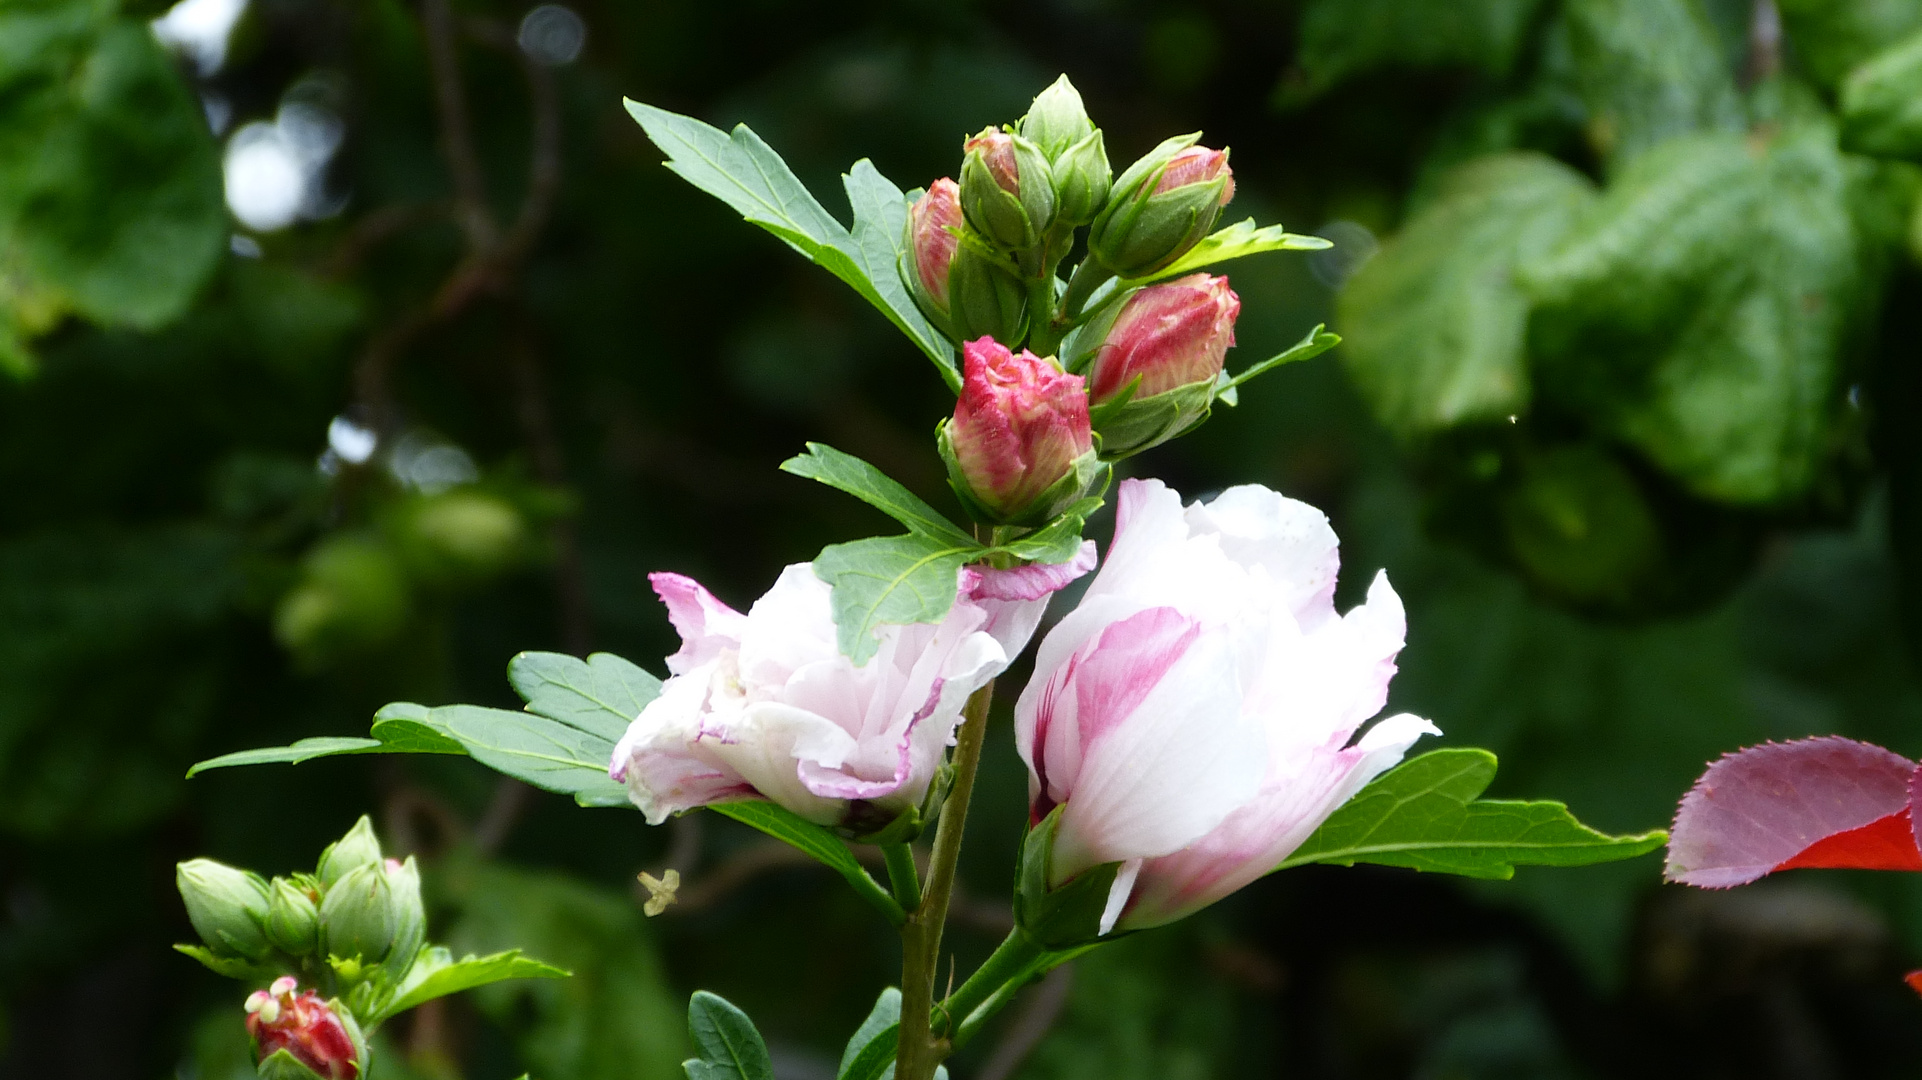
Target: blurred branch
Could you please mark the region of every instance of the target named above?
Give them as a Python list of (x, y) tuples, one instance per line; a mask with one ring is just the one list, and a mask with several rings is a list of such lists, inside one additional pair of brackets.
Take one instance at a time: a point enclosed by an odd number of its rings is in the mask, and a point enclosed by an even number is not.
[(1065, 1007), (1072, 984), (1073, 964), (1066, 964), (1051, 971), (1039, 984), (1024, 995), (1019, 1010), (977, 1076), (977, 1080), (1009, 1080), (1048, 1033)]
[(399, 204), (383, 207), (364, 215), (352, 224), (334, 251), (318, 268), (321, 275), (332, 278), (342, 278), (353, 272), (370, 251), (388, 239), (420, 224), (445, 217), (451, 212), (451, 204), (443, 202), (417, 204)]
[(440, 130), (440, 142), (452, 175), (458, 218), (467, 238), (470, 251), (488, 251), (497, 245), (500, 231), (488, 206), (481, 166), (473, 143), (464, 84), (460, 75), (452, 12), (448, 0), (423, 0), (422, 15)]
[(1743, 74), (1744, 89), (1776, 76), (1781, 66), (1782, 27), (1779, 10), (1773, 0), (1753, 0), (1748, 36), (1748, 53)]

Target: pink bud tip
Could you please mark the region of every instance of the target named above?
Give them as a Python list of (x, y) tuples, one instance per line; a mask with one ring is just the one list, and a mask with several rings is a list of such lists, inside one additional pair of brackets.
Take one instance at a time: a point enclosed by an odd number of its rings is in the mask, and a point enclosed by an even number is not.
[(1234, 325), (1241, 304), (1225, 278), (1199, 273), (1141, 289), (1126, 301), (1097, 352), (1091, 372), (1091, 396), (1097, 405), (1113, 399), (1139, 376), (1134, 399), (1139, 400), (1183, 386), (1214, 379), (1223, 368), (1226, 350), (1234, 344)]
[(1019, 195), (1019, 173), (1012, 136), (1003, 131), (989, 128), (966, 141), (963, 152), (971, 154), (978, 150), (982, 153), (984, 161), (996, 183), (1001, 189), (1012, 194)]
[(958, 245), (958, 231), (963, 222), (958, 186), (954, 180), (944, 177), (934, 182), (910, 210), (911, 223), (910, 228), (913, 264), (921, 286), (939, 308), (945, 312), (949, 301), (948, 282), (949, 268)]
[(976, 499), (993, 512), (1011, 517), (1020, 515), (1042, 494), (1071, 471), (1076, 460), (1093, 449), (1088, 406), (1082, 377), (1064, 373), (1051, 361), (1026, 350), (1016, 354), (987, 336), (964, 344), (964, 384), (949, 431), (957, 466)]
[(360, 1080), (361, 1064), (354, 1042), (341, 1018), (311, 990), (296, 995), (297, 981), (291, 977), (280, 977), (265, 991), (257, 991), (248, 997), (246, 1025), (261, 1060), (283, 1050), (327, 1080)]
[(1227, 152), (1200, 146), (1190, 146), (1177, 153), (1166, 166), (1154, 190), (1156, 195), (1191, 184), (1209, 182), (1226, 175), (1227, 182), (1223, 189), (1219, 204), (1225, 206), (1233, 197), (1234, 185)]

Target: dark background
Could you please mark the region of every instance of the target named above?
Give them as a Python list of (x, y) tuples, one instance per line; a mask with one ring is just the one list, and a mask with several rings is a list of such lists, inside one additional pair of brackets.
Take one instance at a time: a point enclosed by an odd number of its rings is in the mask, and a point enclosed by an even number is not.
[[(0, 224), (36, 182), (35, 241), (0, 255), (0, 553), (0, 1065), (10, 1077), (250, 1076), (238, 1006), (246, 991), (167, 949), (192, 937), (173, 886), (173, 863), (199, 854), (277, 874), (304, 867), (361, 812), (373, 813), (389, 847), (424, 855), (436, 934), (463, 948), (520, 946), (579, 972), (570, 983), (469, 994), (388, 1029), (376, 1076), (650, 1080), (678, 1075), (686, 994), (708, 987), (745, 1006), (771, 1038), (782, 1077), (823, 1077), (898, 960), (890, 935), (828, 872), (771, 858), (757, 836), (709, 814), (651, 830), (635, 815), (514, 789), (463, 759), (354, 758), (181, 777), (197, 759), (316, 734), (357, 734), (387, 700), (514, 704), (502, 668), (519, 649), (613, 650), (657, 671), (675, 642), (644, 575), (676, 569), (744, 606), (787, 564), (886, 524), (848, 499), (775, 470), (809, 438), (861, 455), (947, 508), (930, 430), (952, 403), (927, 362), (853, 293), (673, 175), (619, 105), (622, 95), (761, 133), (838, 215), (838, 173), (864, 155), (905, 189), (956, 172), (963, 135), (1014, 118), (1059, 71), (1075, 79), (1119, 168), (1174, 131), (1232, 147), (1239, 216), (1337, 236), (1341, 258), (1272, 253), (1228, 268), (1244, 304), (1232, 366), (1278, 351), (1335, 314), (1335, 289), (1352, 263), (1419, 209), (1438, 168), (1477, 150), (1532, 147), (1607, 182), (1613, 167), (1593, 95), (1497, 124), (1556, 77), (1570, 1), (1316, 4), (1079, 0), (1019, 3), (573, 2), (588, 36), (577, 61), (528, 69), (513, 42), (526, 5), (464, 1), (449, 16), (473, 151), (451, 154), (420, 4), (395, 0), (252, 0), (217, 70), (175, 60), (154, 91), (40, 123), (17, 58), (1, 61), (0, 148), (40, 147), (0, 170)], [(1479, 447), (1527, 457), (1475, 425), (1396, 440), (1345, 377), (1342, 351), (1265, 376), (1198, 433), (1128, 463), (1192, 496), (1255, 481), (1326, 508), (1344, 540), (1343, 606), (1384, 566), (1409, 605), (1409, 642), (1392, 703), (1503, 759), (1494, 795), (1559, 798), (1604, 830), (1657, 828), (1707, 760), (1760, 740), (1834, 731), (1922, 753), (1922, 691), (1902, 629), (1918, 305), (1902, 219), (1859, 284), (1825, 394), (1852, 397), (1809, 485), (1758, 504), (1701, 496), (1565, 402), (1524, 417), (1523, 443), (1592, 446), (1628, 471), (1674, 544), (1664, 561), (1687, 586), (1570, 596), (1565, 577), (1488, 529), (1487, 493), (1455, 479)], [(1922, 1050), (1922, 1007), (1898, 976), (1922, 959), (1922, 889), (1911, 876), (1808, 873), (1726, 894), (1665, 887), (1655, 857), (1478, 884), (1384, 869), (1307, 868), (1261, 882), (1200, 917), (1095, 954), (1012, 1013), (1042, 1038), (1017, 1073), (1028, 1078), (1907, 1077)], [(216, 140), (293, 102), (344, 125), (299, 222), (256, 232), (220, 208)], [(1715, 43), (1707, 75), (1742, 95), (1789, 82), (1832, 109), (1839, 63), (1821, 20), (1789, 6), (1785, 39), (1757, 38), (1750, 4), (1676, 2)], [(970, 832), (955, 945), (964, 966), (999, 939), (1026, 781), (999, 713)], [(48, 269), (44, 232), (79, 250), (141, 213), (171, 221), (99, 298)], [(1025, 1035), (994, 1032), (952, 1064), (956, 1077), (1006, 1076)], [(678, 866), (686, 902), (655, 921), (639, 916), (633, 874)], [(1661, 61), (1670, 31), (1618, 3), (1621, 56)], [(21, 10), (89, 10), (94, 33), (135, 26), (165, 9), (34, 0)], [(1669, 101), (1686, 73), (1628, 66), (1608, 86)], [(1922, 5), (1856, 0), (1838, 8), (1912, 30)], [(358, 431), (382, 440), (364, 464), (341, 459)], [(229, 114), (212, 135), (190, 94)], [(1747, 274), (1739, 250), (1704, 273)]]

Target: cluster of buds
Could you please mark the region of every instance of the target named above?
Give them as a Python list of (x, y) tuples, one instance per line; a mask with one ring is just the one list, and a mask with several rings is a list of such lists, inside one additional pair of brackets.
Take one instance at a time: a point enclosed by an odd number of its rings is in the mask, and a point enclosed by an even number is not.
[(245, 1000), (246, 1025), (259, 1061), (258, 1075), (269, 1080), (357, 1080), (364, 1075), (367, 1056), (365, 1041), (351, 1013), (338, 1000), (324, 1001), (312, 989), (300, 993), (297, 979), (284, 975), (264, 990), (256, 990)]
[[(960, 180), (937, 179), (910, 208), (901, 272), (909, 290), (930, 321), (963, 348), (962, 385), (954, 417), (940, 429), (940, 447), (956, 492), (976, 520), (1000, 526), (1034, 526), (1090, 491), (1103, 472), (1096, 466), (1137, 453), (1182, 433), (1208, 415), (1240, 305), (1226, 278), (1195, 274), (1159, 284), (1153, 281), (1208, 235), (1235, 189), (1226, 151), (1199, 146), (1194, 135), (1170, 139), (1114, 178), (1102, 137), (1065, 75), (1038, 96), (1018, 125), (985, 129), (964, 141)], [(1056, 271), (1085, 226), (1087, 256), (1064, 284)]]
[[(362, 817), (346, 835), (324, 851), (314, 872), (264, 879), (260, 875), (203, 858), (178, 864), (177, 883), (190, 920), (206, 948), (181, 947), (216, 970), (235, 977), (263, 979), (276, 973), (297, 972), (311, 985), (340, 990), (357, 1003), (370, 991), (399, 983), (425, 947), (425, 916), (416, 862), (385, 858), (368, 818)], [(355, 1080), (362, 1075), (367, 1050), (351, 1010), (338, 1000), (323, 1000), (313, 988), (299, 994), (296, 977), (284, 974), (246, 1000), (247, 1026), (255, 1041), (262, 1077)]]

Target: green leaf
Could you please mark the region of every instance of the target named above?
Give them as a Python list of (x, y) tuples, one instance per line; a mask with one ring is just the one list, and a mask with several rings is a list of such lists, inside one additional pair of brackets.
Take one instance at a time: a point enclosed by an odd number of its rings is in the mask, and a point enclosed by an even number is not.
[(296, 763), (321, 757), (369, 753), (464, 753), (482, 764), (541, 789), (571, 795), (582, 806), (613, 807), (630, 805), (624, 787), (607, 775), (615, 740), (544, 716), (466, 705), (431, 708), (411, 703), (393, 703), (377, 712), (370, 739), (311, 738), (287, 747), (238, 752), (199, 763), (189, 771), (189, 776), (214, 768), (267, 763)]
[(1830, 0), (1775, 0), (1798, 70), (1826, 90), (1839, 86), (1854, 68), (1909, 35), (1922, 29), (1922, 0), (1850, 0), (1840, 3)]
[(974, 538), (898, 483), (867, 462), (823, 444), (810, 442), (805, 453), (789, 459), (780, 466), (783, 471), (814, 480), (854, 496), (884, 512), (918, 535), (936, 538), (959, 545), (981, 547)]
[(888, 987), (881, 992), (873, 1009), (847, 1043), (837, 1073), (836, 1080), (881, 1080), (898, 1056), (898, 1040), (901, 993), (898, 988)]
[(851, 286), (891, 320), (932, 359), (952, 389), (961, 385), (951, 344), (925, 320), (899, 279), (898, 264), (883, 249), (901, 242), (881, 235), (891, 227), (897, 237), (905, 233), (906, 198), (866, 160), (857, 163), (845, 181), (857, 221), (854, 235), (828, 213), (775, 152), (746, 125), (736, 125), (731, 136), (699, 120), (626, 99), (627, 110), (669, 159), (667, 167), (700, 189), (722, 200), (749, 221), (773, 234)]
[(1850, 174), (1828, 125), (1808, 125), (1782, 132), (1761, 153), (1741, 136), (1702, 135), (1672, 140), (1633, 162), (1549, 251), (1519, 267), (1518, 279), (1538, 302), (1529, 335), (1541, 383), (1563, 404), (1636, 448), (1695, 494), (1726, 503), (1772, 506), (1798, 497), (1815, 483), (1838, 444), (1837, 429), (1847, 415), (1841, 370), (1852, 323), (1869, 300), (1873, 262), (1859, 245), (1852, 211)]
[(1459, 0), (1446, 4), (1409, 3), (1404, 0), (1311, 0), (1301, 20), (1296, 73), (1277, 90), (1282, 104), (1304, 103), (1358, 73), (1386, 67), (1476, 69), (1492, 77), (1506, 74), (1513, 66), (1540, 0)]
[(1918, 33), (1883, 51), (1851, 72), (1841, 88), (1839, 105), (1843, 146), (1854, 152), (1897, 158), (1922, 157), (1922, 33)]
[(684, 1063), (689, 1080), (773, 1080), (772, 1064), (763, 1040), (746, 1014), (723, 998), (708, 991), (696, 991), (691, 997), (688, 1016), (688, 1029), (699, 1057)]
[(195, 959), (214, 972), (228, 978), (257, 981), (274, 977), (277, 973), (273, 967), (253, 963), (241, 958), (223, 957), (200, 945), (176, 944), (172, 947), (177, 951)]
[(218, 153), (199, 106), (146, 24), (116, 17), (109, 4), (39, 2), (8, 4), (0, 18), (0, 190), (0, 250), (37, 288), (59, 295), (73, 310), (102, 323), (149, 329), (181, 316), (226, 251), (229, 230)]
[(643, 669), (612, 653), (596, 653), (584, 660), (563, 654), (542, 652), (522, 652), (510, 661), (507, 678), (526, 703), (526, 710), (558, 721), (611, 742), (617, 742), (642, 709), (659, 695), (662, 681)]
[(1423, 754), (1377, 778), (1331, 816), (1278, 870), (1311, 863), (1346, 865), (1363, 862), (1488, 879), (1509, 879), (1518, 865), (1580, 866), (1632, 858), (1654, 850), (1667, 840), (1660, 830), (1612, 837), (1581, 824), (1561, 803), (1478, 799), (1496, 774), (1496, 756), (1479, 749), (1442, 749)]
[(831, 587), (831, 603), (840, 650), (858, 665), (864, 665), (878, 650), (878, 631), (883, 624), (935, 623), (944, 618), (956, 600), (959, 568), (983, 550), (971, 540), (964, 544), (954, 539), (913, 534), (904, 536), (872, 538), (825, 547), (813, 562), (814, 573)]
[(776, 803), (759, 800), (743, 800), (711, 804), (708, 808), (745, 824), (792, 846), (839, 873), (866, 899), (877, 907), (898, 927), (904, 920), (904, 914), (892, 895), (875, 881), (853, 856), (843, 841), (830, 829), (806, 820)]
[[(1057, 564), (1069, 561), (1079, 552), (1086, 519), (1094, 514), (1105, 502), (1101, 497), (1091, 496), (1077, 501), (1033, 533), (998, 546), (994, 550), (1034, 563)], [(1104, 479), (1096, 490), (1106, 488)]]
[(1177, 277), (1223, 262), (1268, 251), (1310, 251), (1326, 249), (1334, 245), (1323, 238), (1289, 233), (1280, 225), (1257, 227), (1253, 217), (1216, 231), (1203, 239), (1179, 259), (1165, 268), (1149, 276), (1124, 282), (1126, 288)]
[(445, 947), (433, 946), (424, 950), (393, 992), (393, 996), (362, 1022), (374, 1024), (431, 1000), (500, 981), (527, 978), (567, 978), (571, 972), (522, 955), (518, 948), (480, 958), (470, 955), (456, 961)]
[(1613, 172), (1646, 150), (1674, 136), (1707, 131), (1739, 132), (1746, 122), (1731, 68), (1719, 46), (1714, 29), (1698, 0), (1568, 0), (1563, 10), (1561, 29), (1575, 92), (1589, 112), (1586, 133)]
[(1231, 378), (1224, 371), (1216, 387), (1216, 397), (1231, 406), (1237, 404), (1236, 387), (1245, 382), (1276, 367), (1309, 359), (1335, 347), (1342, 341), (1340, 336), (1326, 331), (1325, 324), (1317, 324), (1296, 344), (1283, 352), (1258, 363)]
[(1354, 383), (1380, 422), (1400, 436), (1413, 437), (1471, 422), (1497, 420), (1526, 409), (1531, 391), (1524, 348), (1530, 301), (1513, 281), (1515, 263), (1544, 249), (1568, 229), (1576, 213), (1594, 197), (1592, 185), (1577, 172), (1539, 153), (1515, 153), (1478, 158), (1445, 176), (1435, 199), (1348, 281), (1338, 301), (1337, 318), (1347, 344), (1342, 357)]

